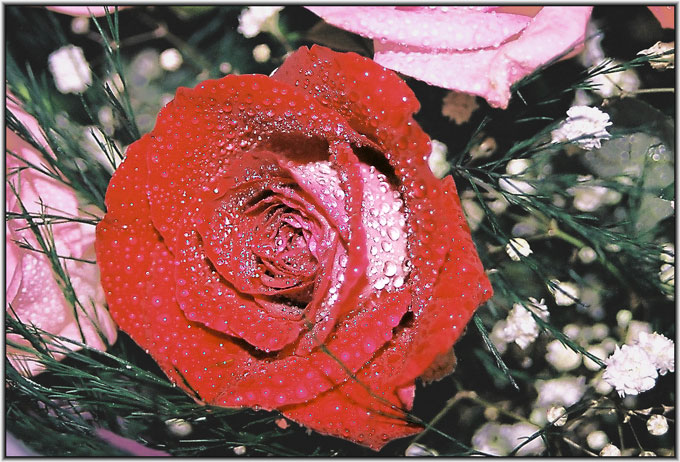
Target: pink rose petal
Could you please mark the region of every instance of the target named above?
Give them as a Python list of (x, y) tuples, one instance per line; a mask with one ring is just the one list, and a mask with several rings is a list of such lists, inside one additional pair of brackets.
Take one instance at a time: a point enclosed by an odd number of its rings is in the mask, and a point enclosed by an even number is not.
[(423, 7), (405, 9), (396, 7), (377, 6), (373, 7), (308, 7), (311, 11), (320, 16), (327, 22), (335, 26), (378, 41), (388, 41), (404, 46), (411, 46), (426, 49), (467, 50), (497, 46), (514, 35), (519, 33), (529, 24), (530, 18), (520, 15), (473, 10), (466, 7), (441, 7), (437, 8)]
[(536, 15), (536, 7), (506, 7), (490, 10), (455, 7), (424, 8), (420, 7), (309, 7), (315, 12), (334, 25), (373, 39), (375, 48), (374, 60), (383, 66), (437, 86), (484, 97), (492, 107), (506, 108), (510, 98), (510, 87), (521, 79), (582, 42), (592, 7), (570, 7), (543, 7)]
[[(6, 224), (7, 237), (6, 248), (7, 261), (6, 266), (7, 273), (6, 284), (7, 303), (22, 322), (34, 325), (50, 333), (86, 343), (96, 349), (105, 349), (107, 343), (114, 343), (117, 334), (116, 327), (105, 308), (104, 295), (99, 283), (99, 274), (97, 266), (91, 263), (74, 260), (63, 260), (76, 296), (82, 306), (76, 314), (72, 305), (66, 299), (48, 257), (42, 253), (19, 247), (19, 241), (40, 250), (38, 242), (24, 220), (9, 220)], [(7, 176), (9, 180), (6, 190), (6, 208), (12, 212), (22, 212), (19, 202), (9, 185), (19, 194), (24, 208), (32, 214), (46, 213), (64, 216), (79, 216), (79, 204), (74, 191), (68, 186), (29, 167), (28, 163), (40, 166), (44, 164), (41, 153), (10, 130), (6, 129), (6, 149), (22, 159), (6, 154)], [(95, 226), (82, 223), (67, 222), (51, 225), (51, 231), (58, 256), (94, 261)], [(33, 360), (34, 356), (8, 345), (8, 357), (18, 370), (28, 375), (33, 375), (41, 372), (44, 366)], [(11, 100), (12, 96), (8, 94), (7, 107), (28, 130), (39, 143), (47, 145), (36, 120)], [(30, 348), (29, 342), (16, 335), (7, 335), (7, 340)], [(56, 350), (75, 349), (74, 345), (66, 344)], [(54, 354), (58, 360), (64, 354)]]

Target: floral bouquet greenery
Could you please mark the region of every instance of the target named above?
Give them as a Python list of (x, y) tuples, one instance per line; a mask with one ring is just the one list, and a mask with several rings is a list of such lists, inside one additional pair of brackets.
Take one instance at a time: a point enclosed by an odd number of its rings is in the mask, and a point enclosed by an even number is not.
[(7, 455), (94, 456), (252, 456), (675, 455), (674, 408), (675, 91), (673, 6), (199, 6), (25, 6), (6, 4), (6, 395)]

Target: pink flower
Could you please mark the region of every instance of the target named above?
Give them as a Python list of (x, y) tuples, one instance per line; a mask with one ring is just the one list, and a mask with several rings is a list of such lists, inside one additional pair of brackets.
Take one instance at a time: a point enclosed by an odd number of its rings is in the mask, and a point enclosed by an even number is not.
[[(96, 265), (78, 260), (61, 260), (69, 274), (73, 289), (82, 307), (77, 307), (77, 321), (73, 306), (66, 299), (48, 257), (42, 253), (22, 247), (19, 243), (30, 245), (34, 249), (41, 249), (33, 233), (27, 226), (26, 220), (12, 219), (6, 221), (6, 304), (24, 324), (32, 324), (50, 333), (85, 343), (97, 349), (105, 349), (106, 345), (114, 342), (117, 335), (116, 327), (104, 306), (104, 294), (99, 282), (99, 273)], [(45, 165), (40, 152), (8, 128), (6, 132), (6, 211), (21, 213), (22, 209), (10, 184), (19, 195), (24, 206), (29, 213), (36, 214), (44, 213), (62, 216), (82, 216), (78, 210), (79, 206), (74, 190), (27, 165)], [(51, 229), (58, 256), (94, 261), (94, 247), (95, 227), (86, 223), (66, 222), (51, 225)], [(7, 334), (7, 354), (14, 367), (26, 375), (33, 375), (42, 371), (45, 367), (35, 360), (35, 355), (9, 344), (17, 344), (30, 349), (30, 343), (17, 334)], [(11, 100), (9, 94), (6, 103), (7, 109), (30, 131), (36, 141), (47, 146), (37, 121)], [(64, 343), (63, 347), (73, 350), (78, 348), (70, 343)], [(63, 354), (55, 352), (55, 357), (61, 359)], [(62, 347), (51, 347), (56, 351), (63, 351)], [(50, 339), (45, 335), (45, 340), (49, 345)], [(9, 153), (15, 153), (21, 160)]]
[(374, 40), (374, 60), (379, 64), (433, 85), (484, 97), (492, 107), (506, 108), (510, 98), (510, 86), (538, 68), (581, 44), (592, 7), (420, 7), (402, 6), (392, 7), (381, 6), (377, 7), (308, 7), (331, 24)]
[[(112, 15), (114, 12), (116, 7), (112, 5), (113, 6), (46, 6), (47, 9), (55, 12), (72, 16), (82, 16), (89, 17), (93, 14), (96, 17), (101, 17), (106, 15), (106, 7)], [(120, 10), (131, 7), (129, 6), (118, 6), (119, 11)]]
[(659, 22), (662, 28), (667, 28), (674, 29), (675, 21), (675, 6), (648, 6), (649, 9), (653, 14)]

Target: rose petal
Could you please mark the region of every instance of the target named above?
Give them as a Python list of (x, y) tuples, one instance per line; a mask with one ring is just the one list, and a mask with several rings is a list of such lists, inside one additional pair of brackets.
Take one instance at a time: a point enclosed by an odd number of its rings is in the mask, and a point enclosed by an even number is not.
[[(508, 42), (495, 49), (483, 49), (467, 52), (429, 52), (409, 47), (401, 46), (394, 42), (375, 42), (375, 61), (382, 65), (437, 86), (470, 93), (484, 97), (494, 107), (506, 108), (510, 98), (510, 89), (511, 85), (564, 52), (582, 42), (584, 38), (586, 24), (589, 18), (592, 7), (544, 7), (535, 17), (517, 39)], [(456, 72), (448, 72), (453, 68)]]
[[(285, 416), (303, 425), (307, 425), (319, 432), (352, 440), (379, 451), (390, 440), (421, 432), (422, 427), (406, 422), (406, 415), (399, 391), (394, 388), (391, 375), (394, 367), (399, 367), (403, 362), (403, 358), (408, 355), (407, 342), (397, 340), (381, 350), (379, 354), (365, 367), (356, 374), (356, 379), (348, 380), (339, 387), (321, 395), (311, 402), (286, 408), (282, 411)], [(401, 396), (408, 401), (405, 407), (409, 408), (412, 403), (410, 399), (413, 383), (401, 389)]]
[(495, 47), (523, 30), (529, 22), (529, 18), (521, 15), (483, 12), (461, 7), (432, 8), (428, 7), (410, 8), (406, 11), (397, 7), (380, 6), (372, 7), (339, 7), (307, 7), (332, 25), (378, 41), (388, 41), (404, 46), (410, 46), (432, 50), (464, 50)]
[(675, 11), (674, 6), (647, 6), (652, 13), (659, 22), (662, 28), (667, 28), (674, 29), (675, 19)]
[(215, 404), (227, 406), (256, 406), (266, 409), (276, 409), (283, 405), (309, 401), (339, 383), (345, 382), (351, 377), (347, 374), (358, 370), (373, 356), (380, 351), (383, 344), (392, 338), (392, 331), (399, 323), (404, 310), (409, 304), (410, 295), (403, 290), (398, 293), (389, 295), (385, 293), (374, 294), (363, 305), (362, 309), (353, 316), (341, 320), (330, 338), (326, 341), (323, 349), (317, 349), (305, 356), (288, 356), (274, 361), (257, 363), (244, 375), (229, 384), (222, 396), (217, 399)]

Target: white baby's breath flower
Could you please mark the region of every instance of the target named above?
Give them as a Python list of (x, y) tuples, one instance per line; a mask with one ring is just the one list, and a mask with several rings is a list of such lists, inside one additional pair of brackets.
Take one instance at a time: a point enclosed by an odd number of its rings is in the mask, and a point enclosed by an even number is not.
[(599, 455), (605, 457), (617, 457), (621, 456), (621, 452), (619, 448), (613, 444), (609, 443), (609, 444), (605, 445), (601, 451), (600, 451)]
[(433, 139), (431, 142), (431, 152), (428, 158), (428, 165), (433, 174), (438, 178), (443, 178), (450, 171), (451, 165), (446, 161), (448, 149), (445, 143)]
[(239, 25), (237, 29), (244, 37), (251, 38), (257, 35), (264, 29), (266, 24), (270, 19), (274, 18), (276, 14), (284, 8), (281, 6), (252, 6), (244, 9), (239, 16)]
[(175, 71), (181, 67), (183, 60), (181, 53), (175, 48), (170, 48), (163, 51), (160, 55), (160, 66), (165, 70), (170, 72)]
[(180, 438), (185, 437), (192, 433), (193, 429), (191, 424), (185, 420), (180, 418), (172, 418), (165, 421), (165, 423), (170, 433)]
[(548, 409), (546, 414), (548, 422), (550, 422), (555, 426), (559, 427), (564, 425), (567, 421), (568, 417), (566, 411), (566, 409), (562, 406), (553, 406)]
[(628, 325), (631, 321), (633, 317), (632, 311), (624, 309), (623, 310), (619, 310), (616, 315), (616, 319), (618, 327), (624, 328), (628, 326)]
[(556, 279), (551, 279), (552, 285), (548, 285), (548, 288), (555, 298), (556, 304), (560, 306), (569, 306), (574, 304), (580, 295), (580, 291), (577, 285), (571, 282), (563, 282)]
[(73, 33), (78, 34), (86, 34), (90, 29), (89, 18), (82, 16), (77, 16), (72, 19), (71, 24), (71, 29)]
[(86, 60), (82, 48), (72, 45), (68, 45), (58, 49), (49, 55), (48, 60), (48, 67), (54, 78), (58, 90), (62, 93), (83, 93), (92, 82), (92, 77), (90, 67)]
[(520, 348), (525, 349), (538, 337), (539, 332), (539, 328), (530, 311), (532, 311), (543, 319), (547, 319), (548, 315), (547, 309), (544, 309), (537, 304), (526, 307), (521, 304), (515, 303), (506, 320), (506, 324), (503, 330), (503, 337), (506, 342), (515, 342)]
[[(476, 231), (478, 228), (481, 222), (485, 217), (485, 212), (477, 202), (476, 200), (470, 199), (462, 199), (461, 204), (471, 231)], [(437, 174), (433, 169), (433, 173), (437, 176)], [(430, 165), (431, 170), (433, 165)]]
[[(652, 47), (640, 51), (636, 54), (649, 56), (658, 55), (675, 50), (674, 42), (666, 42), (657, 41)], [(670, 53), (650, 60), (649, 63), (652, 68), (658, 70), (674, 69), (674, 53)]]
[(622, 196), (619, 192), (612, 189), (596, 185), (579, 185), (568, 189), (567, 192), (574, 197), (573, 206), (578, 210), (586, 212), (591, 212), (596, 210), (604, 204), (615, 204), (619, 202)]
[[(627, 69), (617, 72), (613, 72), (598, 74), (588, 79), (587, 83), (594, 88), (592, 91), (603, 98), (609, 98), (623, 94), (633, 92), (639, 89), (640, 85), (640, 80), (634, 69)], [(609, 68), (621, 64), (621, 61), (614, 60), (606, 66)]]
[(524, 174), (528, 170), (531, 165), (531, 161), (528, 159), (511, 159), (506, 166), (506, 172), (510, 175), (520, 175)]
[[(517, 446), (524, 442), (524, 440), (537, 431), (539, 427), (526, 423), (518, 423), (513, 425), (499, 424), (490, 422), (485, 424), (476, 431), (472, 438), (472, 446), (476, 449), (485, 453), (500, 456), (506, 456)], [(540, 454), (545, 448), (541, 438), (535, 438), (530, 442), (523, 446), (517, 453), (519, 457)]]
[(585, 106), (573, 106), (567, 112), (567, 119), (556, 129), (551, 132), (553, 143), (566, 142), (571, 142), (586, 150), (590, 150), (601, 147), (601, 141), (610, 138), (610, 135), (606, 129), (611, 123), (609, 119), (609, 115), (596, 108)]
[(644, 332), (650, 334), (653, 332), (650, 324), (646, 322), (635, 320), (631, 320), (628, 324), (626, 332), (623, 343), (631, 345), (636, 343), (641, 333)]
[[(606, 350), (602, 347), (597, 345), (588, 347), (587, 351), (594, 356), (601, 359), (606, 358), (607, 354)], [(597, 363), (584, 355), (583, 361), (584, 365), (587, 369), (593, 371), (597, 371), (602, 367)]]
[(509, 257), (514, 261), (520, 261), (522, 257), (526, 257), (533, 252), (529, 244), (525, 239), (521, 238), (512, 238), (506, 245), (505, 249)]
[(558, 340), (557, 339), (550, 342), (547, 346), (547, 352), (545, 356), (546, 359), (553, 367), (559, 371), (568, 371), (577, 368), (581, 363), (581, 355), (567, 347)]
[(233, 448), (233, 452), (237, 455), (242, 455), (246, 453), (246, 447), (242, 445), (241, 446), (237, 446)]
[(674, 342), (663, 335), (656, 333), (650, 334), (646, 332), (639, 332), (636, 345), (642, 348), (649, 356), (660, 375), (664, 375), (668, 372), (674, 372)]
[(606, 433), (600, 430), (596, 430), (588, 434), (586, 438), (586, 442), (591, 449), (596, 450), (601, 450), (609, 441)]
[(635, 345), (624, 345), (620, 347), (617, 346), (613, 354), (605, 360), (606, 368), (602, 378), (615, 388), (620, 396), (631, 395), (635, 395), (648, 390), (654, 387), (658, 374), (653, 362), (645, 350), (639, 346)]
[(586, 380), (584, 376), (566, 376), (561, 378), (548, 380), (536, 380), (535, 387), (538, 393), (536, 405), (540, 407), (559, 406), (569, 407), (578, 402), (586, 391)]
[(597, 254), (594, 249), (588, 246), (583, 246), (578, 252), (578, 256), (582, 263), (587, 264), (591, 263), (597, 259)]
[(662, 251), (659, 258), (662, 262), (670, 264), (674, 264), (674, 260), (675, 248), (673, 243), (665, 243), (662, 247)]
[(416, 443), (411, 443), (407, 448), (404, 455), (408, 457), (416, 457), (435, 456), (439, 455), (437, 451), (420, 444)]
[(265, 63), (270, 59), (271, 55), (271, 51), (270, 47), (266, 44), (259, 44), (253, 48), (252, 54), (255, 61), (259, 63)]
[(529, 183), (525, 181), (509, 178), (501, 178), (498, 183), (500, 188), (505, 191), (511, 194), (518, 195), (532, 195), (536, 193), (535, 187)]
[(648, 420), (646, 424), (649, 433), (655, 436), (660, 436), (668, 432), (668, 424), (667, 419), (662, 415), (656, 414), (651, 416)]
[(502, 320), (497, 322), (496, 323), (489, 334), (489, 338), (492, 342), (500, 354), (504, 354), (507, 350), (507, 346), (508, 342), (507, 337), (505, 333), (505, 329), (507, 326), (507, 320)]

